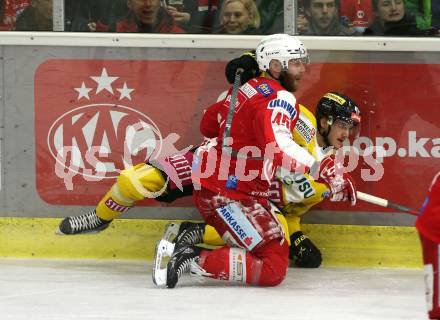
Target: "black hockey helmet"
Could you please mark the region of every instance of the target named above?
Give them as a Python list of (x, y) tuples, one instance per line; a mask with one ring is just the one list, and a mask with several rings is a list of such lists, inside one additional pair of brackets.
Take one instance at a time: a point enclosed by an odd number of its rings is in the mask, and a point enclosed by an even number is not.
[[(337, 121), (349, 126), (350, 128), (350, 135), (354, 138), (358, 137), (360, 130), (361, 116), (360, 111), (356, 103), (348, 97), (340, 93), (334, 92), (328, 92), (320, 100), (317, 106), (316, 115), (318, 130), (325, 138), (327, 137), (332, 125)], [(327, 132), (322, 132), (320, 121), (325, 116), (330, 126)]]

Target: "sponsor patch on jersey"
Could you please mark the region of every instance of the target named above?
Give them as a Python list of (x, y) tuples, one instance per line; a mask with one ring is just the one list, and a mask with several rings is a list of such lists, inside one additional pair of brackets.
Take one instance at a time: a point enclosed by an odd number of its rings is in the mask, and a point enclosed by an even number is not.
[[(243, 92), (239, 91), (238, 91), (234, 107), (234, 112), (237, 113), (242, 107), (248, 99)], [(225, 99), (223, 103), (223, 105), (227, 107), (229, 109), (232, 97), (232, 96), (230, 93)]]
[(250, 85), (251, 84), (245, 83), (242, 87), (241, 85), (240, 91), (242, 91), (246, 97), (251, 98), (255, 95), (257, 94), (257, 90)]
[(266, 83), (264, 82), (262, 83), (255, 88), (262, 94), (262, 95), (266, 97), (272, 94), (275, 91)]
[(269, 189), (269, 200), (274, 203), (281, 203), (282, 201), (282, 189), (281, 182), (277, 179), (272, 179), (271, 182)]
[(304, 174), (288, 174), (278, 178), (282, 179), (283, 185), (283, 189), (286, 195), (286, 199), (295, 199), (294, 202), (299, 202), (309, 198), (315, 195), (316, 191), (311, 182)]
[(253, 196), (260, 197), (267, 197), (269, 196), (269, 192), (261, 191), (251, 191), (251, 195)]
[(299, 134), (303, 137), (306, 142), (306, 143), (310, 143), (315, 136), (316, 132), (315, 127), (311, 126), (310, 122), (305, 120), (300, 117), (297, 122), (295, 126), (295, 128)]
[(327, 191), (322, 193), (322, 198), (325, 199), (329, 198), (330, 196), (330, 191)]
[(126, 212), (131, 207), (117, 203), (114, 199), (110, 198), (105, 202), (105, 204), (110, 210), (122, 213)]
[(299, 191), (304, 199), (308, 199), (316, 194), (315, 190), (313, 186), (309, 180), (305, 175), (301, 174), (297, 174), (293, 176), (293, 179), (296, 184), (296, 186)]
[(246, 252), (244, 249), (236, 248), (231, 248), (229, 252), (229, 281), (240, 282), (246, 283)]
[[(223, 105), (224, 105), (228, 107), (230, 106), (230, 104), (232, 96), (229, 94), (224, 101)], [(237, 96), (237, 101), (236, 99), (234, 108), (236, 109), (238, 106), (240, 102), (239, 103), (238, 94)]]
[(275, 99), (270, 101), (267, 107), (269, 109), (282, 108), (286, 110), (289, 114), (291, 118), (291, 119), (295, 117), (297, 113), (297, 111), (295, 107), (285, 100), (281, 99)]
[(237, 189), (238, 180), (236, 176), (232, 175), (228, 177), (226, 184), (226, 188), (229, 189), (235, 189), (233, 190)]
[(241, 243), (249, 250), (251, 250), (262, 241), (262, 238), (250, 222), (246, 219), (245, 215), (239, 207), (235, 203), (231, 203), (227, 205), (216, 209), (216, 210), (221, 218), (235, 235), (240, 239)]

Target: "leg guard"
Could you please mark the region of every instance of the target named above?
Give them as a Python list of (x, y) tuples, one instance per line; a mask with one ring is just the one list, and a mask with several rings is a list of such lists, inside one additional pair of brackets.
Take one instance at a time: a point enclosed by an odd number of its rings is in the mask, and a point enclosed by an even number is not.
[(145, 197), (154, 198), (161, 194), (165, 189), (165, 180), (160, 170), (157, 169), (149, 165), (143, 163), (126, 169), (122, 171), (116, 182), (99, 203), (96, 209), (97, 216), (104, 220), (110, 221), (129, 209), (134, 206), (135, 202), (144, 199)]
[(281, 245), (279, 241), (273, 240), (251, 253), (241, 248), (231, 248), (226, 246), (212, 251), (208, 251), (204, 250), (201, 252), (199, 264), (212, 278), (234, 282), (240, 282), (258, 286), (275, 286), (281, 283), (285, 277), (288, 265), (288, 246), (285, 241)]
[(238, 201), (232, 200), (202, 188), (203, 189), (194, 191), (195, 203), (206, 222), (212, 224), (228, 245), (210, 252), (202, 251), (200, 258), (200, 266), (217, 279), (236, 281), (262, 286), (273, 286), (278, 284), (284, 279), (288, 265), (288, 246), (282, 227), (276, 216), (272, 213), (269, 205), (264, 199), (248, 198)]
[(221, 236), (225, 243), (232, 247), (236, 246), (244, 248), (250, 251), (273, 239), (277, 239), (281, 242), (284, 241), (285, 237), (281, 224), (276, 216), (271, 210), (269, 203), (264, 199), (247, 197), (240, 200), (233, 200), (221, 195), (214, 193), (209, 190), (202, 188), (203, 189), (194, 191), (194, 201), (205, 221), (207, 223), (214, 227)]

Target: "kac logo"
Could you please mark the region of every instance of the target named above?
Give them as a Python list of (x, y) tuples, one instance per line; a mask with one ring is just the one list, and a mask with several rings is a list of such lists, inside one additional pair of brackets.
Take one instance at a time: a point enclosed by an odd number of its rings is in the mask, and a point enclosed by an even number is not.
[[(88, 181), (96, 181), (107, 178), (114, 178), (118, 176), (120, 171), (135, 164), (148, 161), (154, 150), (161, 147), (162, 137), (158, 127), (148, 116), (138, 110), (131, 101), (134, 88), (129, 88), (126, 82), (118, 86), (113, 83), (120, 77), (108, 76), (107, 69), (103, 68), (100, 76), (90, 76), (95, 84), (91, 85), (92, 81), (82, 81), (81, 87), (73, 88), (77, 93), (77, 107), (61, 114), (51, 125), (47, 135), (47, 145), (50, 153), (56, 162), (55, 172), (58, 177), (63, 178), (67, 189), (72, 189), (72, 176), (81, 175)], [(108, 102), (110, 96), (111, 101), (116, 100), (115, 102)], [(94, 95), (89, 94), (95, 89)], [(107, 95), (97, 95), (101, 92)], [(115, 85), (117, 92), (112, 89)]]
[(120, 105), (100, 104), (93, 104), (79, 107), (63, 114), (51, 125), (47, 138), (47, 143), (51, 154), (60, 166), (87, 177), (92, 178), (115, 178), (119, 173), (117, 169), (133, 165), (132, 157), (136, 156), (144, 161), (148, 159), (161, 137), (159, 129), (148, 116), (132, 108)]

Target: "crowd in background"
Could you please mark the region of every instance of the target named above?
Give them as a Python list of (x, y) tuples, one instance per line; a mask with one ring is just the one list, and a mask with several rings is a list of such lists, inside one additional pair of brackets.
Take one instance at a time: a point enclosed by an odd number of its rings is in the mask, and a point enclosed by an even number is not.
[[(284, 32), (284, 0), (65, 0), (65, 31), (80, 32), (133, 32), (156, 33), (187, 33), (260, 35)], [(440, 36), (440, 0), (298, 0), (297, 31), (301, 35), (338, 36), (355, 36), (359, 35), (378, 36)], [(52, 14), (53, 0), (0, 0), (0, 13), (1, 19), (0, 30), (33, 31), (53, 31)]]

